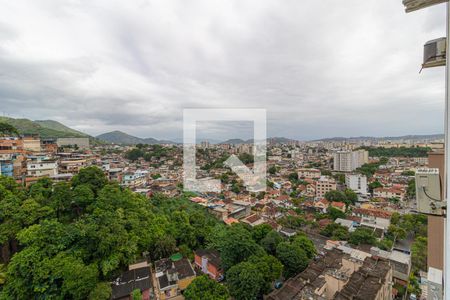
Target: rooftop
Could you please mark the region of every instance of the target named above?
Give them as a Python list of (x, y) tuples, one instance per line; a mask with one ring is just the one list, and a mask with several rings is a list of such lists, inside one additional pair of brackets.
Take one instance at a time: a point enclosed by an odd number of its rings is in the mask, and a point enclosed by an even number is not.
[(127, 296), (131, 294), (133, 290), (138, 289), (142, 291), (151, 288), (150, 267), (143, 267), (136, 269), (130, 270), (125, 272), (114, 281), (112, 283), (112, 292), (111, 299), (120, 299)]

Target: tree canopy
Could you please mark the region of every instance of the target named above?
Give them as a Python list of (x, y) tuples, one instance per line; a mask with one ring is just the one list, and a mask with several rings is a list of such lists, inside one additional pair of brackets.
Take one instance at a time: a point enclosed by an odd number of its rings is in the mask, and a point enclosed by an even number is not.
[(229, 294), (228, 289), (224, 286), (211, 279), (207, 275), (203, 275), (195, 278), (192, 282), (187, 288), (184, 293), (185, 300), (225, 300), (229, 299)]
[(1, 122), (0, 123), (0, 136), (4, 135), (9, 136), (19, 136), (19, 131), (13, 126), (7, 123)]
[(284, 276), (288, 278), (294, 276), (299, 273), (303, 271), (307, 266), (309, 262), (308, 256), (307, 252), (298, 245), (294, 243), (286, 242), (282, 242), (277, 246), (276, 253), (277, 258), (279, 259), (284, 266)]
[(143, 252), (148, 251), (152, 260), (172, 255), (176, 248), (183, 245), (189, 249), (205, 247), (211, 233), (219, 223), (201, 207), (194, 204), (184, 197), (171, 199), (158, 195), (150, 201), (145, 197), (112, 183), (108, 183), (101, 170), (94, 167), (83, 169), (70, 182), (54, 184), (48, 179), (41, 179), (27, 190), (20, 189), (11, 178), (0, 177), (0, 240), (2, 247), (2, 260), (7, 262), (5, 283), (0, 295), (0, 299), (29, 299), (33, 298), (50, 299), (109, 299), (111, 291), (109, 283), (129, 264), (134, 262)]

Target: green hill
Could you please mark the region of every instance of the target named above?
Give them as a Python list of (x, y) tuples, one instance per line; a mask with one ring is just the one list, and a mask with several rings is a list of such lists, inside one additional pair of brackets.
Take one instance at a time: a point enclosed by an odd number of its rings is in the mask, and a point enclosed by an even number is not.
[(6, 123), (11, 125), (18, 129), (20, 134), (39, 134), (43, 138), (73, 137), (89, 137), (89, 136), (81, 132), (72, 129), (58, 122), (50, 120), (38, 121), (34, 121), (27, 119), (17, 119), (6, 117), (0, 117), (0, 122)]
[(36, 123), (40, 125), (40, 126), (48, 129), (55, 130), (62, 132), (79, 136), (89, 136), (81, 132), (68, 127), (64, 125), (63, 124), (53, 120), (37, 120), (33, 122)]

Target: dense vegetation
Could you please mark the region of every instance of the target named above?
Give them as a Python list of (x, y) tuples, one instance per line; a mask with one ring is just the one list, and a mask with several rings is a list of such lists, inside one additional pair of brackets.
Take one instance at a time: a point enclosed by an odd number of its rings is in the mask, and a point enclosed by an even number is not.
[(431, 148), (427, 147), (408, 147), (410, 148), (404, 147), (394, 148), (372, 147), (362, 147), (359, 149), (364, 149), (368, 151), (370, 157), (426, 157), (431, 150)]
[(188, 287), (184, 293), (185, 300), (225, 300), (229, 299), (229, 293), (227, 288), (223, 285), (219, 284), (205, 275), (203, 275), (194, 279), (192, 283)]
[(374, 173), (378, 170), (380, 166), (385, 164), (388, 162), (388, 158), (382, 156), (378, 162), (364, 164), (359, 168), (356, 171), (367, 176), (368, 178), (373, 176)]
[(205, 245), (207, 237), (218, 223), (201, 209), (183, 198), (175, 199), (164, 199), (158, 196), (151, 202), (144, 197), (122, 188), (113, 183), (108, 183), (99, 168), (91, 167), (82, 170), (70, 183), (60, 183), (53, 185), (49, 179), (42, 179), (26, 191), (21, 190), (12, 179), (0, 177), (0, 241), (2, 245), (2, 260), (7, 263), (6, 280), (1, 293), (1, 299), (28, 299), (32, 298), (49, 299), (101, 299), (99, 295), (109, 295), (109, 281), (120, 273), (126, 265), (135, 261), (142, 252), (148, 251), (152, 260), (172, 255), (178, 248), (189, 254), (194, 249)]
[[(226, 154), (221, 157), (212, 161), (201, 167), (201, 169), (205, 170), (209, 170), (213, 169), (222, 168), (224, 167), (224, 163), (230, 156), (227, 154)], [(208, 157), (208, 155), (205, 156)]]
[(132, 161), (136, 161), (141, 158), (148, 162), (154, 160), (158, 161), (159, 159), (164, 158), (171, 157), (175, 150), (173, 147), (164, 147), (160, 145), (155, 145), (137, 144), (136, 147), (130, 150), (125, 153), (125, 158)]
[(19, 134), (18, 130), (13, 126), (9, 124), (1, 122), (0, 123), (0, 137), (1, 135), (12, 136), (18, 136)]
[(353, 190), (349, 189), (345, 189), (344, 191), (333, 190), (328, 192), (323, 197), (329, 201), (342, 202), (346, 204), (346, 205), (350, 205), (355, 204), (358, 199), (357, 195)]
[(0, 177), (0, 240), (3, 266), (0, 265), (0, 299), (108, 299), (111, 293), (110, 282), (144, 253), (153, 261), (179, 252), (192, 259), (192, 251), (201, 248), (217, 249), (221, 256), (222, 266), (226, 273), (226, 288), (200, 277), (187, 292), (187, 299), (227, 299), (228, 293), (236, 299), (254, 299), (271, 290), (274, 282), (284, 274), (287, 278), (302, 271), (315, 254), (315, 249), (311, 241), (304, 236), (300, 236), (290, 241), (283, 238), (267, 224), (251, 227), (240, 224), (227, 227), (207, 213), (204, 208), (190, 202), (187, 195), (170, 199), (161, 195), (157, 195), (149, 199), (107, 181), (101, 170), (95, 167), (82, 169), (69, 183), (54, 183), (47, 179), (41, 179), (27, 189), (22, 189), (10, 178)]

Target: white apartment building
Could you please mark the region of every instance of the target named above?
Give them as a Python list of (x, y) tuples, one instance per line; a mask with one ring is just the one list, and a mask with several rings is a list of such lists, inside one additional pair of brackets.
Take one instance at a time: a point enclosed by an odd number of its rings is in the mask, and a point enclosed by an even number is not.
[(320, 178), (321, 176), (321, 172), (319, 169), (309, 168), (303, 168), (298, 170), (298, 177), (301, 178), (310, 178), (308, 179)]
[(58, 165), (57, 161), (51, 160), (38, 160), (34, 161), (28, 161), (27, 164), (27, 175), (30, 176), (54, 176), (58, 174)]
[(360, 167), (364, 164), (368, 163), (368, 151), (364, 150), (358, 150), (354, 151), (338, 151), (333, 153), (334, 163), (334, 170), (344, 172), (350, 172)]
[(368, 186), (367, 185), (367, 178), (365, 175), (359, 174), (346, 174), (345, 177), (345, 181), (346, 187), (352, 190), (357, 193), (364, 195), (366, 195)]

